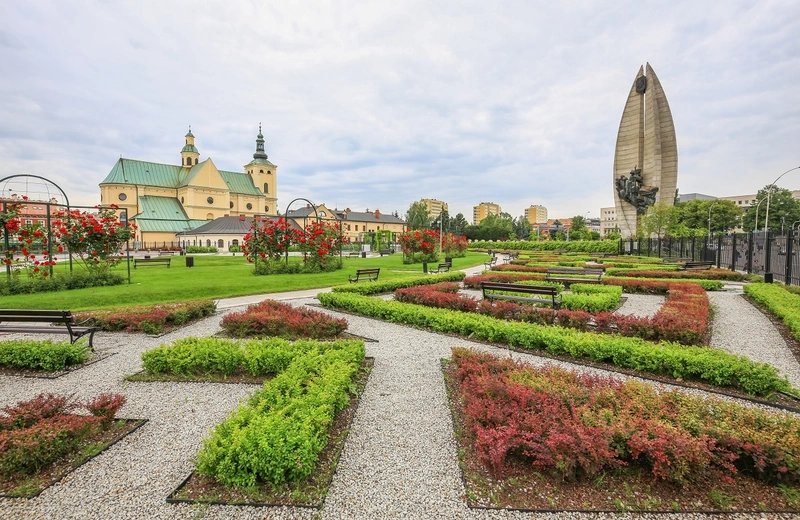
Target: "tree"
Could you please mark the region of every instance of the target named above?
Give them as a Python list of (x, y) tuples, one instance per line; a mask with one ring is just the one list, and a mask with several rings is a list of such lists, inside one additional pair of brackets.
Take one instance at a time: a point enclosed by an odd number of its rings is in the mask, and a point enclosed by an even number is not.
[(673, 207), (663, 203), (659, 203), (649, 208), (646, 214), (639, 219), (639, 230), (646, 238), (655, 234), (659, 241), (665, 233), (673, 217), (674, 213)]
[(467, 228), (469, 224), (462, 213), (458, 213), (455, 217), (451, 222), (451, 231), (458, 234), (465, 234)]
[[(720, 199), (710, 200), (699, 200), (695, 199), (685, 203), (680, 203), (675, 207), (676, 217), (674, 228), (668, 231), (671, 236), (678, 236), (703, 235), (697, 231), (704, 230), (708, 234), (709, 222), (709, 213), (711, 217), (711, 232), (726, 232), (739, 226), (742, 211), (733, 201)], [(686, 232), (681, 235), (682, 229), (680, 223), (685, 226)]]
[[(769, 229), (777, 233), (782, 229), (787, 229), (800, 219), (800, 201), (793, 198), (790, 190), (771, 185), (767, 185), (758, 192), (756, 200), (763, 201), (757, 209), (755, 204), (749, 209), (742, 218), (742, 226), (745, 231), (752, 231), (756, 229), (764, 229), (767, 216), (766, 207), (769, 202)], [(758, 224), (754, 221), (758, 210)], [(769, 201), (765, 199), (769, 196)]]
[(431, 226), (431, 219), (425, 204), (419, 201), (416, 201), (411, 204), (407, 212), (405, 220), (409, 229), (429, 229)]
[(513, 231), (519, 240), (527, 240), (530, 236), (532, 231), (532, 227), (528, 219), (524, 215), (518, 217), (513, 220)]
[(431, 225), (432, 229), (437, 230), (441, 230), (443, 234), (451, 229), (452, 221), (447, 210), (443, 210), (438, 217), (432, 221)]
[(571, 218), (570, 240), (583, 240), (588, 238), (591, 236), (589, 231), (586, 225), (586, 221), (583, 215), (577, 215)]

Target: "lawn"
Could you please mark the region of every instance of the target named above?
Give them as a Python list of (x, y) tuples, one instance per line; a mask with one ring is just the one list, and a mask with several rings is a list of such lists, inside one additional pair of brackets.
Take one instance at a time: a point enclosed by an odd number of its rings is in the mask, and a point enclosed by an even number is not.
[[(357, 268), (381, 268), (380, 280), (391, 280), (417, 276), (422, 272), (421, 264), (403, 265), (401, 253), (380, 257), (356, 258), (343, 257), (344, 269), (327, 273), (253, 276), (253, 267), (243, 256), (194, 255), (194, 267), (186, 268), (184, 257), (172, 257), (171, 267), (152, 265), (131, 270), (131, 283), (120, 286), (100, 287), (66, 291), (20, 295), (4, 297), (2, 307), (8, 308), (67, 309), (78, 311), (118, 308), (128, 306), (213, 298), (213, 299), (256, 294), (263, 294), (334, 286), (348, 283), (348, 275), (355, 275)], [(466, 258), (453, 258), (453, 268), (458, 269), (480, 265), (486, 260), (486, 254), (468, 252)], [(68, 262), (60, 262), (56, 269), (56, 275), (67, 272)], [(125, 277), (128, 268), (123, 264), (114, 269)], [(73, 266), (75, 272), (84, 268), (77, 262)], [(291, 257), (289, 261), (300, 261), (295, 257)]]

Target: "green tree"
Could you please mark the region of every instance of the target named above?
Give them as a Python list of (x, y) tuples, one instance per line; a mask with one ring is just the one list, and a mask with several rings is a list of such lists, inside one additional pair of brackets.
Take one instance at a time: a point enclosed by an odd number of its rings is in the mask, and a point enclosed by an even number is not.
[[(436, 230), (440, 230), (444, 233), (451, 231), (452, 221), (447, 210), (443, 210), (438, 217), (432, 221), (431, 225), (432, 229)], [(440, 220), (441, 222), (441, 228), (440, 225)]]
[(409, 208), (406, 215), (406, 222), (409, 229), (429, 229), (431, 226), (431, 219), (427, 209), (424, 203), (418, 201), (412, 203)]
[[(686, 234), (680, 235), (671, 228), (668, 233), (673, 236), (686, 236), (707, 234), (709, 227), (709, 215), (711, 219), (711, 233), (726, 232), (739, 226), (742, 211), (733, 201), (720, 199), (710, 200), (699, 200), (695, 199), (685, 203), (680, 203), (675, 209), (676, 214), (675, 229), (681, 229), (680, 223), (686, 227)], [(702, 229), (706, 233), (699, 233)]]
[(648, 208), (647, 213), (639, 219), (639, 231), (642, 236), (647, 237), (654, 235), (660, 240), (664, 235), (672, 219), (675, 212), (672, 206), (660, 203)]
[(462, 213), (457, 213), (455, 217), (451, 222), (451, 232), (459, 234), (465, 234), (466, 228), (470, 225)]
[(532, 231), (532, 227), (530, 223), (527, 218), (523, 215), (518, 217), (513, 220), (513, 230), (518, 239), (523, 240), (527, 240), (530, 236)]
[(590, 238), (590, 232), (586, 225), (586, 220), (584, 216), (580, 215), (577, 215), (571, 218), (571, 226), (569, 235), (571, 240), (584, 240)]
[(763, 231), (767, 218), (766, 206), (769, 202), (769, 229), (774, 232), (780, 232), (782, 228), (787, 229), (800, 219), (800, 200), (794, 199), (790, 190), (771, 185), (767, 185), (758, 192), (756, 200), (763, 201), (758, 208), (758, 223), (755, 222), (757, 201), (742, 217), (742, 226), (745, 231), (752, 231), (757, 228)]

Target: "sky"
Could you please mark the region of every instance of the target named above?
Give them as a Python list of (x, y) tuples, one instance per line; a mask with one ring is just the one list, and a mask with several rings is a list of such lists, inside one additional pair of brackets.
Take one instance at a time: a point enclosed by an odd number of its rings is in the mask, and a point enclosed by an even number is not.
[[(795, 0), (551, 1), (304, 1), (300, 2), (143, 0), (73, 1), (3, 0), (0, 11), (0, 178), (23, 173), (44, 177), (62, 187), (73, 205), (99, 204), (99, 185), (120, 157), (178, 165), (189, 124), (202, 160), (210, 157), (220, 170), (239, 171), (251, 160), (260, 123), (269, 159), (278, 166), (278, 204), (281, 211), (298, 196), (332, 208), (405, 213), (413, 201), (431, 197), (448, 203), (451, 217), (460, 212), (471, 222), (473, 205), (492, 201), (514, 217), (533, 204), (547, 206), (550, 217), (599, 216), (601, 207), (613, 206), (613, 160), (616, 137), (626, 98), (640, 66), (649, 62), (661, 81), (674, 118), (678, 145), (678, 185), (681, 192), (725, 196), (752, 194), (800, 162), (800, 3)], [(800, 169), (783, 176), (778, 186), (800, 190)], [(18, 188), (0, 182), (0, 190)]]

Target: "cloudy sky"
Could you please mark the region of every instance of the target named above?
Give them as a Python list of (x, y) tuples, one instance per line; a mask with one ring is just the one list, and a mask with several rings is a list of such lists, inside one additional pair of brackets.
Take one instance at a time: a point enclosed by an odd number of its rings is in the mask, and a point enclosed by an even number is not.
[[(219, 169), (241, 171), (253, 153), (260, 122), (270, 160), (279, 166), (278, 193), (281, 210), (295, 196), (341, 208), (405, 213), (412, 201), (427, 197), (442, 200), (471, 220), (472, 207), (482, 201), (494, 202), (516, 217), (532, 204), (546, 205), (552, 217), (599, 216), (599, 207), (613, 205), (612, 172), (615, 139), (626, 98), (639, 66), (649, 61), (662, 83), (674, 117), (679, 151), (678, 185), (682, 193), (698, 192), (718, 196), (752, 193), (800, 163), (800, 6), (796, 0), (550, 1), (334, 1), (270, 2), (261, 0), (189, 1), (73, 1), (3, 0), (0, 9), (0, 178), (24, 172), (47, 177), (64, 188), (73, 204), (98, 204), (99, 185), (119, 157), (175, 164), (190, 124), (202, 159), (211, 157)], [(800, 190), (799, 169), (782, 178), (779, 186)]]

